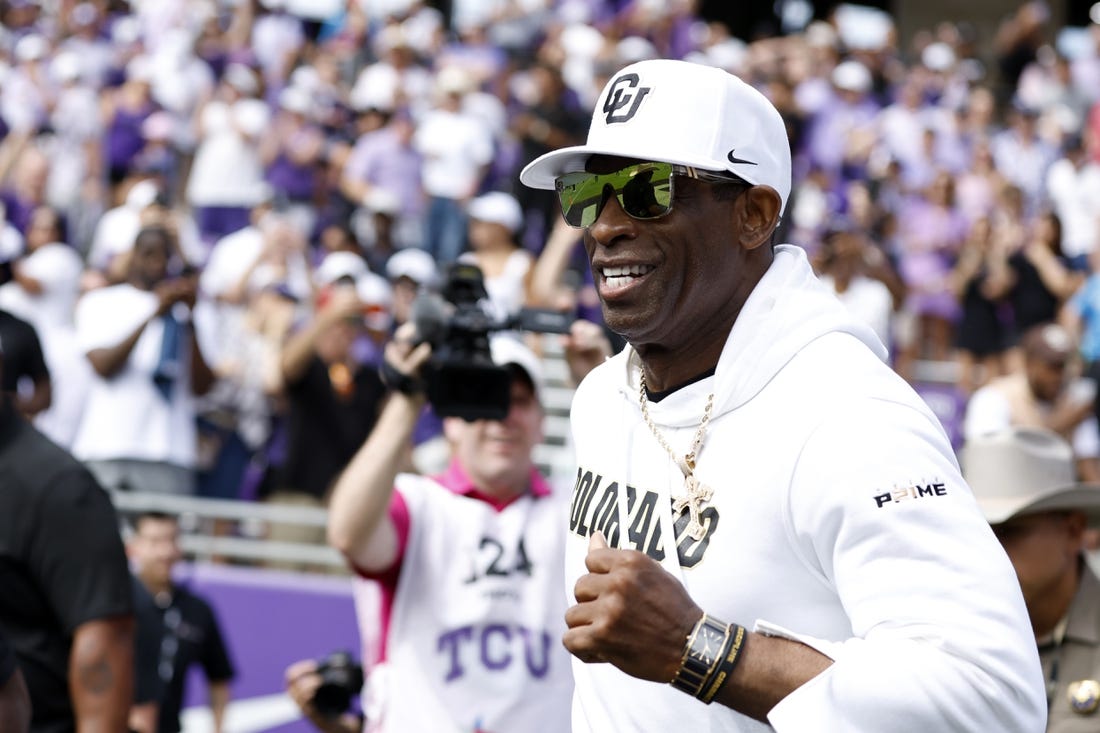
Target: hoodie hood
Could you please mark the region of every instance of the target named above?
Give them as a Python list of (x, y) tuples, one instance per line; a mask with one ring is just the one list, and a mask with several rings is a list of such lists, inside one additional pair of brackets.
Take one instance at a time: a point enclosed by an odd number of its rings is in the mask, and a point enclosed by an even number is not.
[[(699, 424), (701, 402), (693, 393), (702, 392), (702, 400), (711, 391), (715, 393), (714, 417), (733, 410), (751, 401), (797, 353), (814, 340), (831, 333), (845, 333), (857, 338), (883, 360), (887, 357), (887, 349), (870, 327), (856, 320), (834, 294), (814, 273), (802, 248), (786, 244), (776, 246), (773, 263), (749, 296), (731, 331), (719, 360), (713, 382), (708, 379), (684, 388), (668, 398), (649, 407), (654, 422), (671, 427), (684, 427)], [(626, 378), (621, 390), (630, 400), (637, 401), (640, 363), (632, 347), (627, 346), (619, 356)], [(688, 399), (674, 399), (681, 393)]]

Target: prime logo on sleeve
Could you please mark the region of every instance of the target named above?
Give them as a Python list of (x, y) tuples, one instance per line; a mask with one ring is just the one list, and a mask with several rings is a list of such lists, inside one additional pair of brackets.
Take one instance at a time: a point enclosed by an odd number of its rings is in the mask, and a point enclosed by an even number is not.
[(948, 493), (945, 484), (938, 481), (920, 482), (911, 485), (895, 488), (891, 491), (879, 494), (873, 497), (877, 507), (882, 508), (891, 504), (898, 504), (917, 499), (932, 497), (944, 496)]

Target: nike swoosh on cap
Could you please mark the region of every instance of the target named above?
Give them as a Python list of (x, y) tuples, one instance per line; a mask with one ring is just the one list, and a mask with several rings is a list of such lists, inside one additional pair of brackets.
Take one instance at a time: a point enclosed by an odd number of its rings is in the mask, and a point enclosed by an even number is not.
[(734, 156), (735, 150), (730, 150), (727, 155), (727, 158), (730, 163), (737, 164), (757, 165), (757, 163), (752, 161), (741, 159)]

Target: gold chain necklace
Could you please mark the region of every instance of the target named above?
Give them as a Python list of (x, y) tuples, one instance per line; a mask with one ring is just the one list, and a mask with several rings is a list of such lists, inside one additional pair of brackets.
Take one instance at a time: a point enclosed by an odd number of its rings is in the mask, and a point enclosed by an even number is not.
[(714, 491), (694, 477), (695, 463), (703, 441), (713, 408), (714, 393), (709, 394), (700, 424), (693, 439), (689, 452), (682, 457), (677, 456), (657, 428), (649, 414), (645, 376), (642, 368), (640, 379), (639, 399), (642, 413), (645, 422), (657, 440), (680, 469), (684, 476), (685, 495), (675, 498), (672, 509), (675, 513), (680, 514), (687, 508), (689, 512), (689, 522), (685, 531), (696, 540), (702, 540), (706, 531), (700, 520), (702, 504), (711, 500)]

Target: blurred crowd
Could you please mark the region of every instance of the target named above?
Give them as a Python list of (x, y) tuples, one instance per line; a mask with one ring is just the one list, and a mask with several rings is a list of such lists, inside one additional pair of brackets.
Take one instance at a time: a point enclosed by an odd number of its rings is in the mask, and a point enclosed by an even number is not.
[[(1027, 368), (1022, 338), (1030, 328), (1061, 322), (1066, 328), (1064, 386), (1100, 359), (1100, 164), (1100, 7), (1087, 28), (1057, 28), (1042, 2), (1023, 2), (988, 39), (964, 22), (920, 30), (903, 46), (890, 15), (857, 5), (841, 5), (828, 17), (747, 42), (701, 17), (693, 0), (454, 0), (448, 16), (418, 0), (298, 2), (291, 0), (0, 1), (0, 331), (7, 388), (48, 436), (72, 450), (109, 487), (322, 505), (331, 481), (370, 432), (386, 389), (376, 374), (381, 348), (409, 314), (417, 290), (439, 287), (454, 261), (479, 265), (493, 311), (503, 318), (525, 305), (564, 309), (598, 323), (599, 311), (577, 231), (561, 226), (553, 193), (520, 187), (518, 169), (546, 151), (582, 141), (594, 98), (612, 73), (632, 61), (666, 56), (727, 68), (767, 93), (789, 123), (796, 181), (780, 236), (809, 250), (818, 270), (891, 347), (895, 368), (912, 380), (926, 362), (950, 364), (963, 395)], [(438, 420), (426, 413), (415, 435), (422, 467), (440, 466)]]

